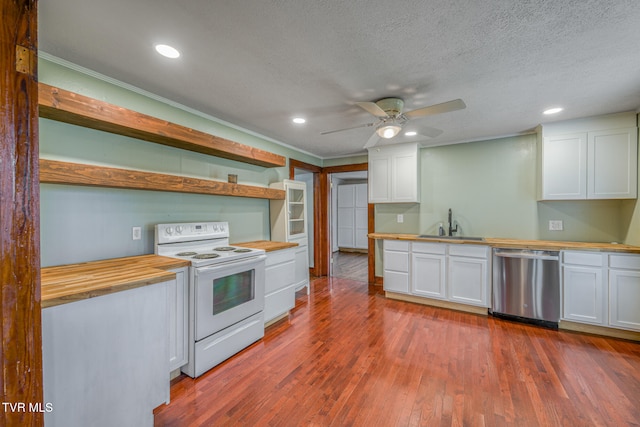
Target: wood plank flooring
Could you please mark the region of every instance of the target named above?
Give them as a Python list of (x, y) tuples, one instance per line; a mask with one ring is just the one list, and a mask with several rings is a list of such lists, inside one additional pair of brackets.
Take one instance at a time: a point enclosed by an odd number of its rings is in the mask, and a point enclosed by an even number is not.
[(332, 277), (345, 278), (366, 282), (368, 278), (368, 254), (355, 252), (340, 252), (338, 251), (333, 253), (333, 268)]
[(487, 317), (386, 299), (380, 287), (349, 279), (321, 278), (312, 280), (310, 296), (298, 292), (296, 306), (288, 318), (268, 328), (263, 339), (196, 380), (182, 376), (172, 382), (170, 405), (156, 408), (155, 426), (573, 426), (640, 426), (640, 343), (547, 329)]

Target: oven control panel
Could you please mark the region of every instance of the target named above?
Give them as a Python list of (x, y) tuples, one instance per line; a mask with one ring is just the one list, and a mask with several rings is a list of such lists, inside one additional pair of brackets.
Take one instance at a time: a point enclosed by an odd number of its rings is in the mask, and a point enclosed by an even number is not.
[(191, 241), (220, 238), (229, 238), (229, 227), (228, 222), (202, 222), (200, 223), (181, 223), (157, 224), (155, 230), (156, 244)]

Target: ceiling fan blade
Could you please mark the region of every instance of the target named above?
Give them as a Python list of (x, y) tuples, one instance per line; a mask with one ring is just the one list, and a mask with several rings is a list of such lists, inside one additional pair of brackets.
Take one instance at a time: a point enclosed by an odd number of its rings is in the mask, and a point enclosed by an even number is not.
[(466, 108), (466, 104), (460, 99), (450, 101), (418, 109), (403, 113), (405, 116), (410, 119), (449, 112), (458, 110)]
[(431, 138), (435, 138), (443, 133), (443, 130), (431, 127), (421, 127), (418, 131), (420, 135), (423, 135)]
[(322, 131), (321, 135), (325, 135), (340, 132), (355, 129), (374, 126), (373, 125), (376, 123), (369, 123), (365, 124), (352, 127), (335, 130), (323, 132)]
[(355, 104), (364, 109), (364, 110), (377, 117), (387, 117), (388, 115), (383, 109), (379, 107), (376, 103), (372, 102), (355, 102), (357, 103)]
[(376, 145), (379, 141), (381, 139), (375, 131), (364, 146), (363, 148), (366, 149), (370, 148)]

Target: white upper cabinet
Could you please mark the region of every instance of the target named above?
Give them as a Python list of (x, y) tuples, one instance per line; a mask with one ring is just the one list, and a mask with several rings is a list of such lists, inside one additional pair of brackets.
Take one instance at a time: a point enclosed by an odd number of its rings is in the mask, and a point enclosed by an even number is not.
[(542, 171), (542, 179), (543, 199), (586, 199), (587, 191), (587, 144), (586, 133), (573, 134), (547, 137), (544, 139), (542, 151), (543, 156)]
[(638, 133), (635, 113), (622, 113), (602, 117), (554, 123), (542, 126), (543, 138), (541, 143), (540, 200), (603, 199), (637, 199), (637, 174), (638, 160), (637, 143)]
[(420, 179), (419, 175), (420, 159), (420, 152), (418, 143), (409, 143), (370, 148), (368, 157), (369, 161), (368, 173), (369, 181), (369, 203), (416, 203), (420, 201)]
[(303, 239), (307, 238), (306, 198), (306, 182), (290, 180), (282, 180), (284, 181), (271, 184), (269, 187), (284, 190), (286, 195), (284, 200), (270, 200), (271, 240), (290, 242), (288, 241)]
[(588, 133), (587, 198), (596, 199), (637, 198), (637, 127), (624, 129), (590, 132)]

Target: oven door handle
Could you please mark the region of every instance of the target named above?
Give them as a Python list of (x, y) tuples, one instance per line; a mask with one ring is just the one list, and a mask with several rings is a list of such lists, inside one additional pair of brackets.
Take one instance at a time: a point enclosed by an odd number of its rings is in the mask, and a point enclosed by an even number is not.
[(266, 259), (266, 255), (263, 254), (258, 256), (238, 261), (233, 261), (226, 263), (222, 263), (204, 267), (196, 268), (195, 271), (195, 275), (198, 276), (206, 274), (213, 272), (217, 272), (222, 271), (226, 269), (234, 269), (241, 268), (244, 266), (254, 265)]

